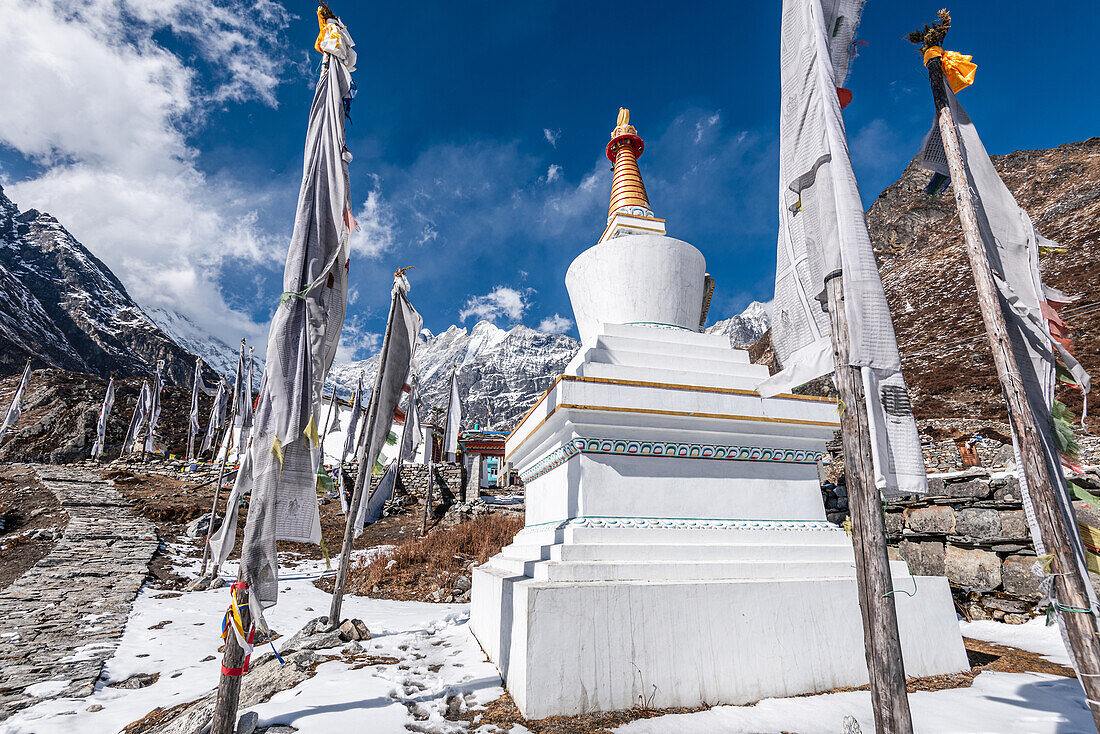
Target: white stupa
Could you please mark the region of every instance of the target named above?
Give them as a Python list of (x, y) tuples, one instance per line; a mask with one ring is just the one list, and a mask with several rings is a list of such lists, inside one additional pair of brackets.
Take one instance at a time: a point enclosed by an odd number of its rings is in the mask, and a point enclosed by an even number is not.
[[(583, 347), (507, 440), (507, 458), (526, 482), (526, 523), (511, 545), (473, 572), (471, 628), (499, 670), (521, 713), (530, 718), (628, 708), (641, 703), (655, 707), (747, 702), (868, 682), (851, 538), (825, 518), (816, 464), (840, 423), (833, 400), (787, 394), (764, 400), (754, 390), (769, 372), (729, 346), (727, 336), (701, 334), (712, 289), (702, 253), (689, 244), (666, 236), (664, 220), (654, 218), (636, 162), (644, 147), (623, 109), (606, 151), (615, 168), (608, 224), (598, 243), (575, 259), (565, 277)], [(896, 595), (906, 673), (918, 677), (969, 669), (946, 579), (910, 576), (902, 562), (891, 564), (894, 575)]]

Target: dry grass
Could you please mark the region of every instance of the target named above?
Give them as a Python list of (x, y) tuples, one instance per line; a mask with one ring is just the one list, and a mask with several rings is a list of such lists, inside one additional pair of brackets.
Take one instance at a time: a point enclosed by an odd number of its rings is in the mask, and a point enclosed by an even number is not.
[(449, 591), (458, 577), (467, 574), (472, 566), (486, 561), (508, 544), (523, 526), (522, 516), (490, 514), (451, 526), (435, 528), (425, 538), (411, 538), (401, 542), (391, 552), (355, 566), (349, 572), (349, 590), (353, 593), (402, 600), (421, 600), (437, 589)]

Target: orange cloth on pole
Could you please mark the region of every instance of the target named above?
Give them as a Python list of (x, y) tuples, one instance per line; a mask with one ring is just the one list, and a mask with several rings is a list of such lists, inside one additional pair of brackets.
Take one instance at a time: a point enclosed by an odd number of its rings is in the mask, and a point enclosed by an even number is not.
[(946, 51), (937, 46), (927, 49), (924, 54), (924, 62), (926, 66), (934, 58), (941, 58), (941, 65), (953, 92), (957, 93), (974, 82), (977, 66), (971, 61), (973, 57), (953, 51)]

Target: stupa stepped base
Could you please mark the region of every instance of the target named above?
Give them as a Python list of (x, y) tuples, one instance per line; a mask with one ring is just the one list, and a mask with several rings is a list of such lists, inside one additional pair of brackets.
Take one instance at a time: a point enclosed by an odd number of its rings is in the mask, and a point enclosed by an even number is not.
[[(500, 671), (519, 709), (530, 718), (629, 708), (643, 702), (656, 708), (746, 702), (865, 684), (867, 673), (851, 538), (824, 518), (817, 463), (839, 424), (833, 401), (791, 394), (764, 399), (755, 390), (769, 372), (721, 336), (651, 325), (599, 323), (576, 357), (508, 438), (507, 455), (526, 484), (526, 526), (499, 555), (474, 570), (470, 628)], [(968, 669), (947, 581), (938, 577), (911, 577), (903, 563), (892, 563), (906, 674), (919, 677)]]
[[(862, 628), (850, 544), (845, 562), (835, 547), (825, 554), (816, 545), (757, 546), (759, 560), (688, 560), (674, 545), (600, 544), (598, 565), (581, 561), (557, 561), (553, 558), (591, 555), (594, 547), (554, 545), (539, 550), (548, 560), (526, 561), (499, 556), (474, 571), (471, 628), (489, 657), (495, 661), (520, 711), (528, 718), (627, 709), (644, 701), (654, 708), (744, 703), (868, 683)], [(907, 676), (925, 676), (969, 669), (947, 583), (943, 577), (911, 577), (894, 566), (895, 589), (917, 592), (911, 598), (900, 591), (895, 596)], [(702, 559), (739, 554), (735, 543), (727, 545), (684, 545)], [(578, 580), (598, 569), (606, 580)], [(686, 574), (695, 578), (667, 578)]]

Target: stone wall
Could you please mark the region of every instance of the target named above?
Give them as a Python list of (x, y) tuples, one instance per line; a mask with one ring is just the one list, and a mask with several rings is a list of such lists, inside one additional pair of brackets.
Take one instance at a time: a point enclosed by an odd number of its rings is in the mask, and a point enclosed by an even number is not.
[[(440, 463), (430, 467), (419, 464), (405, 464), (400, 469), (396, 493), (410, 495), (421, 500), (425, 495), (428, 484), (429, 471), (434, 471), (434, 484), (432, 485), (433, 501), (438, 502), (445, 497), (449, 502), (461, 501), (465, 480), (465, 469), (460, 463)], [(381, 475), (371, 477), (371, 488), (375, 488), (381, 479)]]
[[(888, 541), (896, 557), (907, 561), (914, 575), (947, 576), (958, 602), (972, 619), (1000, 619), (1015, 623), (1026, 621), (1040, 599), (1036, 577), (1031, 571), (1036, 555), (1022, 506), (1019, 481), (1013, 472), (973, 468), (962, 471), (930, 474), (928, 496), (886, 501), (885, 514)], [(841, 525), (848, 517), (846, 488), (842, 476), (839, 484), (826, 483), (823, 490), (829, 520)], [(1076, 484), (1100, 495), (1100, 473), (1086, 473), (1069, 477)], [(1100, 525), (1100, 513), (1083, 501), (1073, 502), (1080, 520)], [(1100, 588), (1100, 576), (1091, 574), (1094, 587)]]

